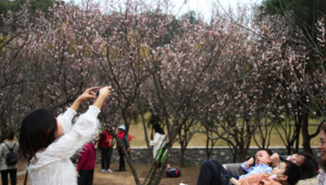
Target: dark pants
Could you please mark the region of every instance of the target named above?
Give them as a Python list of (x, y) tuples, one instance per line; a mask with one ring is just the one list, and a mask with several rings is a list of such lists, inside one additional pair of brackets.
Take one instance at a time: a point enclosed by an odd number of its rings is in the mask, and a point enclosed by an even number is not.
[(10, 170), (2, 170), (1, 173), (2, 185), (8, 185), (8, 173), (9, 173), (11, 181), (11, 185), (16, 185), (17, 181), (17, 176), (16, 178), (17, 170), (18, 169), (12, 169)]
[(110, 147), (106, 149), (101, 148), (101, 168), (106, 170), (110, 169), (111, 153), (112, 149), (111, 151), (111, 147)]
[(200, 172), (197, 183), (197, 185), (228, 185), (230, 177), (228, 172), (226, 171), (222, 165), (217, 159), (214, 158), (209, 160), (204, 161), (201, 167)]
[(125, 171), (125, 167), (124, 154), (122, 150), (121, 149), (117, 150), (119, 151), (119, 155), (120, 159), (119, 162), (119, 171)]
[(79, 173), (78, 181), (78, 185), (92, 185), (93, 183), (94, 170), (80, 170)]

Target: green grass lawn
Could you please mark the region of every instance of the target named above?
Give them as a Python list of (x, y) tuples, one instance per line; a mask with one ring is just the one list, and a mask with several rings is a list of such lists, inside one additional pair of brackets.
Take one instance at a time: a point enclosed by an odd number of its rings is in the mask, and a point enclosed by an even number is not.
[[(142, 146), (146, 146), (143, 125), (140, 123), (136, 124), (132, 124), (130, 127), (129, 131), (130, 135), (131, 135), (135, 137), (131, 142), (131, 146), (135, 146), (139, 147)], [(192, 139), (190, 142), (189, 146), (205, 146), (206, 140), (206, 139), (205, 135), (201, 134), (196, 134)], [(277, 130), (273, 130), (271, 138), (272, 137), (270, 146), (284, 146), (280, 137), (276, 131)], [(318, 146), (319, 142), (319, 138), (317, 135), (311, 142), (311, 146)], [(311, 133), (317, 129), (317, 125), (311, 125), (309, 129)], [(221, 140), (219, 140), (217, 144), (217, 146), (226, 146), (225, 142)], [(149, 136), (150, 138), (150, 129), (147, 130)], [(252, 141), (252, 146), (256, 146), (253, 140)], [(300, 138), (300, 143), (302, 143), (302, 138)], [(178, 146), (177, 142), (174, 146)]]

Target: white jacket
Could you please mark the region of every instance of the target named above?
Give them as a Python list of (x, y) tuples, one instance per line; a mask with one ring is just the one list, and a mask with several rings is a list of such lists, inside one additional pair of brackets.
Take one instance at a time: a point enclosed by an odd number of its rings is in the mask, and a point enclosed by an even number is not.
[(77, 173), (76, 168), (73, 164), (70, 159), (75, 153), (77, 151), (82, 148), (83, 145), (94, 137), (97, 132), (99, 121), (98, 123), (97, 117), (100, 111), (96, 106), (90, 106), (87, 112), (83, 114), (77, 119), (76, 123), (72, 127), (72, 120), (76, 113), (72, 108), (68, 108), (64, 114), (58, 116), (57, 120), (61, 123), (65, 134), (60, 137), (42, 151), (38, 151), (35, 156), (31, 161), (29, 166), (27, 167), (30, 181), (32, 185), (77, 185)]
[(150, 141), (150, 145), (153, 146), (153, 158), (155, 159), (157, 152), (157, 150), (161, 149), (164, 145), (164, 142), (163, 144), (165, 137), (165, 135), (157, 133), (155, 133), (154, 140), (152, 141)]
[(318, 181), (318, 185), (326, 185), (326, 174), (324, 170), (323, 169), (319, 169), (319, 173), (317, 177)]

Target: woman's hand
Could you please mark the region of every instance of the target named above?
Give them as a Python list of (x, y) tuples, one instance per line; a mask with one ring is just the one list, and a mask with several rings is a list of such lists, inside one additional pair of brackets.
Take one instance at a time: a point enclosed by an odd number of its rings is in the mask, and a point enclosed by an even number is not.
[(99, 91), (99, 95), (93, 105), (99, 108), (100, 110), (105, 100), (111, 95), (111, 91), (112, 87), (110, 86), (106, 86), (102, 88)]
[(78, 101), (83, 102), (90, 99), (95, 99), (96, 97), (96, 96), (95, 92), (92, 91), (99, 89), (99, 87), (92, 87), (87, 89), (86, 89), (83, 94), (80, 95), (77, 99)]
[(99, 97), (103, 96), (105, 99), (111, 95), (111, 91), (112, 87), (111, 86), (107, 86), (102, 88), (99, 90)]
[(99, 87), (93, 87), (86, 89), (74, 102), (71, 106), (70, 108), (71, 108), (76, 111), (77, 111), (78, 107), (79, 109), (80, 104), (87, 100), (91, 99), (95, 99), (96, 97), (95, 98), (95, 93), (92, 91), (99, 89)]

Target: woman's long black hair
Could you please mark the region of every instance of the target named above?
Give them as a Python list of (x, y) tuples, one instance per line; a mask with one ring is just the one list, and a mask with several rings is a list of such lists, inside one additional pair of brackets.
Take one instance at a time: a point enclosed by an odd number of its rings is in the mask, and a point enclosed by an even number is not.
[(155, 123), (153, 127), (153, 128), (157, 134), (158, 133), (164, 135), (165, 134), (164, 131), (158, 123)]
[(51, 110), (43, 109), (39, 109), (26, 116), (23, 120), (21, 125), (19, 141), (20, 149), (20, 153), (22, 157), (28, 161), (30, 161), (37, 151), (43, 148), (47, 148), (55, 139), (55, 135), (57, 128), (57, 122), (55, 116)]

